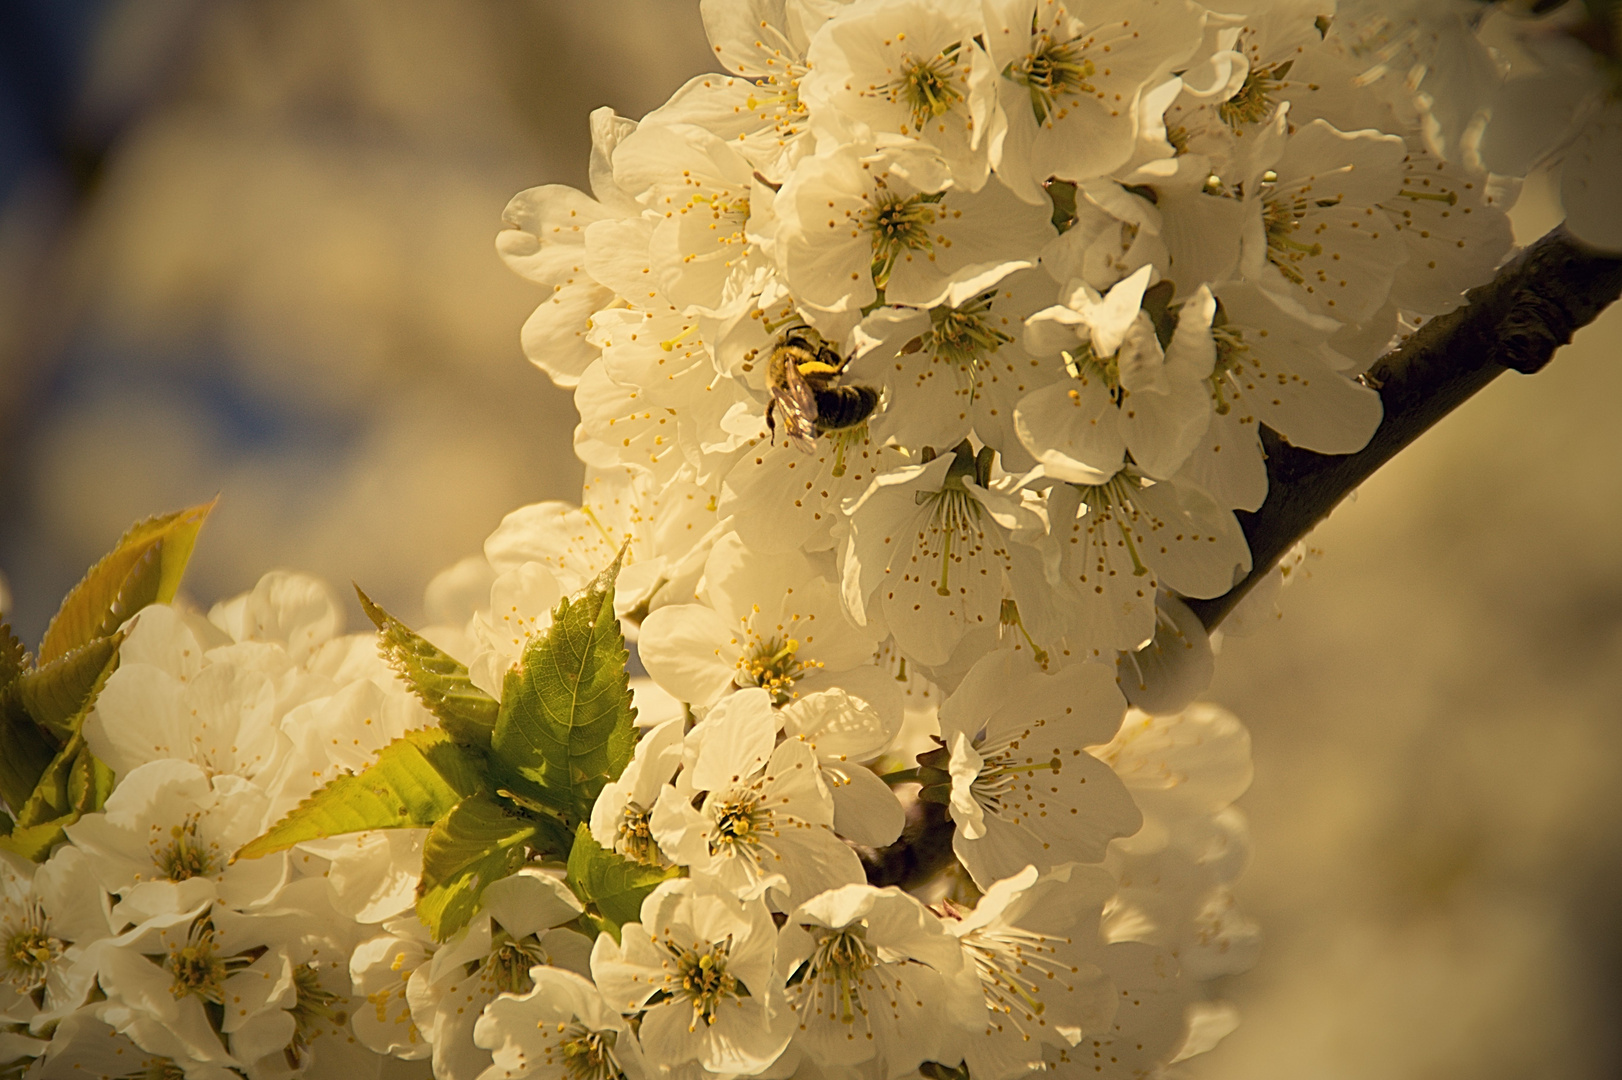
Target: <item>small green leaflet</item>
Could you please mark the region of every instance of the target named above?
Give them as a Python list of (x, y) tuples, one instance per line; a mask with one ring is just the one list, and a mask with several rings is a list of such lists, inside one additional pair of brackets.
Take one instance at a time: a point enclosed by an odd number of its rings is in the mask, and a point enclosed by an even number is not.
[(59, 743), (29, 716), (13, 686), (0, 692), (0, 798), (14, 810), (25, 803), (59, 750)]
[(168, 603), (173, 600), (199, 531), (215, 505), (213, 501), (137, 524), (127, 531), (113, 550), (88, 571), (84, 579), (68, 594), (46, 631), (39, 650), (39, 663), (45, 666), (100, 637), (108, 636), (135, 612), (152, 603)]
[(568, 860), (566, 882), (580, 900), (595, 910), (602, 928), (618, 939), (620, 927), (625, 923), (639, 920), (642, 901), (662, 881), (679, 876), (680, 868), (647, 865), (631, 861), (598, 844), (584, 823), (578, 827)]
[(412, 691), (439, 720), (446, 731), (459, 740), (489, 749), (500, 703), (472, 683), (465, 666), (404, 625), (376, 604), (357, 586), (356, 590), (363, 608), (379, 631), (379, 652)]
[(149, 604), (172, 602), (202, 526), (214, 506), (212, 502), (137, 524), (69, 593), (44, 634), (37, 664), (29, 661), (10, 628), (0, 623), (0, 796), (12, 812), (0, 849), (43, 861), (65, 826), (103, 807), (115, 781), (111, 771), (91, 754), (80, 738), (80, 727), (117, 663), (121, 624)]
[(113, 659), (123, 638), (121, 633), (97, 638), (36, 669), (25, 672), (16, 680), (16, 691), (23, 705), (30, 715), (59, 739), (70, 738), (114, 669)]
[(619, 558), (579, 596), (559, 602), (549, 630), (529, 643), (518, 668), (507, 674), (492, 743), (497, 766), (507, 768), (539, 787), (539, 797), (579, 822), (585, 820), (604, 784), (621, 773), (630, 759), (636, 740), (626, 666), (628, 656), (613, 604), (614, 582), (621, 563)]
[(259, 857), (308, 840), (380, 828), (428, 826), (416, 912), (437, 940), (444, 941), (472, 920), (485, 887), (535, 859), (568, 860), (578, 889), (588, 889), (602, 924), (613, 929), (656, 883), (675, 871), (637, 866), (595, 846), (583, 830), (586, 848), (569, 831), (588, 815), (605, 782), (618, 777), (631, 757), (636, 737), (625, 665), (628, 656), (612, 604), (618, 560), (581, 594), (559, 604), (550, 629), (527, 647), (518, 669), (508, 675), (500, 705), (470, 682), (466, 667), (399, 622), (361, 593), (361, 602), (379, 630), (380, 651), (442, 726), (409, 734), (384, 749), (375, 763), (357, 775), (340, 777), (310, 797), (263, 836), (243, 847), (237, 857)]
[(43, 771), (32, 792), (17, 810), (14, 824), (10, 834), (0, 838), (0, 849), (37, 861), (43, 861), (62, 834), (63, 827), (74, 823), (83, 815), (100, 809), (113, 789), (114, 777), (110, 769), (92, 755), (76, 731)]
[(292, 847), (300, 842), (374, 829), (430, 827), (481, 786), (485, 766), (475, 753), (456, 743), (448, 733), (439, 729), (423, 729), (408, 733), (382, 749), (376, 761), (358, 774), (339, 777), (311, 795), (263, 835), (244, 846), (235, 858), (256, 858)]
[(26, 669), (26, 651), (20, 639), (16, 637), (8, 624), (0, 621), (0, 693), (8, 689)]
[(485, 885), (518, 871), (528, 857), (527, 843), (538, 834), (537, 822), (499, 803), (493, 795), (482, 792), (466, 798), (434, 824), (424, 845), (422, 873), (418, 888), (417, 914), (437, 941), (443, 941), (467, 924), (476, 911)]

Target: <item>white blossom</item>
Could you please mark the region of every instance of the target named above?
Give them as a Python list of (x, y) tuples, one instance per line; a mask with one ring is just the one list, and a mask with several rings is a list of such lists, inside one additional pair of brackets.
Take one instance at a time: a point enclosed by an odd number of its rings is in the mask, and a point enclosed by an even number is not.
[(753, 1076), (765, 1072), (786, 1048), (792, 1032), (778, 972), (776, 931), (763, 900), (743, 900), (694, 878), (661, 883), (643, 902), (640, 920), (622, 926), (620, 943), (607, 934), (599, 935), (591, 957), (591, 975), (610, 1005), (624, 1014), (643, 1013), (639, 1037), (647, 1058), (669, 1068), (695, 1061), (708, 1071)]
[(1099, 862), (1110, 839), (1135, 832), (1142, 818), (1116, 774), (1085, 749), (1117, 729), (1125, 704), (1108, 667), (1077, 663), (1050, 676), (1021, 654), (1000, 649), (981, 659), (940, 707), (941, 736), (950, 755), (950, 810), (954, 823), (953, 850), (977, 883), (987, 887), (1034, 864), (1040, 872), (1064, 862)]
[(858, 1067), (885, 1080), (896, 1080), (927, 1060), (956, 1061), (964, 1032), (978, 1022), (983, 1006), (964, 978), (961, 949), (938, 918), (913, 897), (897, 889), (855, 884), (817, 896), (794, 910), (780, 932), (780, 960), (789, 984), (785, 993), (796, 1020), (795, 1045), (822, 1068)]
[(1083, 1035), (1104, 1032), (1117, 1009), (1115, 987), (1100, 966), (1105, 945), (1098, 929), (1103, 906), (1116, 884), (1104, 870), (1065, 864), (1039, 875), (1034, 865), (990, 885), (973, 910), (944, 923), (963, 945), (965, 965), (983, 993), (987, 1014), (983, 1030), (965, 1041), (965, 1062), (972, 1076), (993, 1080), (1008, 1080), (1041, 1067), (1044, 1047), (1072, 1048)]
[(531, 990), (519, 996), (503, 995), (485, 1008), (474, 1030), (475, 1043), (493, 1052), (494, 1062), (478, 1080), (507, 1080), (518, 1077), (546, 1078), (550, 1080), (643, 1080), (650, 1071), (641, 1054), (639, 1041), (623, 1018), (605, 1000), (593, 984), (572, 971), (539, 965), (530, 970)]

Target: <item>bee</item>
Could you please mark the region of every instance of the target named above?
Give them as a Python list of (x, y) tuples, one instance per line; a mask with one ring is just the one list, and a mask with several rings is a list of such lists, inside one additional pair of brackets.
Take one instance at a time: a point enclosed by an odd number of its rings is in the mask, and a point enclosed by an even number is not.
[(810, 328), (797, 328), (784, 333), (768, 359), (767, 378), (771, 399), (766, 412), (766, 423), (775, 440), (776, 418), (783, 417), (786, 439), (806, 453), (814, 452), (817, 435), (856, 427), (866, 421), (879, 407), (880, 391), (868, 386), (841, 384), (841, 375), (849, 362)]

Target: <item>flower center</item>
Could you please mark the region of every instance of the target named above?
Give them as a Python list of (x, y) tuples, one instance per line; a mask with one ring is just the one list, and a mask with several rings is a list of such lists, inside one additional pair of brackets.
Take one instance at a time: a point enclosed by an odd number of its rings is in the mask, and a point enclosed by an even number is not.
[(4, 934), (4, 971), (0, 975), (0, 980), (21, 993), (30, 993), (44, 984), (51, 965), (64, 952), (64, 944), (49, 934), (45, 915), (37, 900), (29, 900), (17, 919), (0, 925), (0, 934)]
[[(863, 975), (878, 965), (873, 950), (865, 941), (865, 926), (855, 925), (837, 930), (805, 927), (814, 933), (820, 932), (815, 948), (804, 968), (797, 988), (800, 994), (808, 994), (818, 1001), (810, 1010), (811, 1015), (830, 1017), (846, 1025), (854, 1024), (858, 1014), (866, 1015), (866, 1010), (862, 997)], [(791, 979), (791, 992), (796, 988)], [(808, 1011), (802, 1006), (802, 1016)]]
[[(1083, 341), (1072, 351), (1062, 352), (1067, 372), (1074, 379), (1083, 380), (1089, 377), (1101, 380), (1112, 397), (1118, 405), (1122, 397), (1120, 381), (1118, 352), (1106, 358), (1097, 357), (1090, 342)], [(1069, 395), (1073, 401), (1079, 400), (1079, 391), (1072, 390)]]
[(693, 1021), (690, 1030), (696, 1028), (701, 1020), (705, 1026), (713, 1025), (718, 1010), (723, 1001), (740, 997), (737, 980), (726, 972), (731, 943), (729, 939), (712, 944), (707, 951), (700, 953), (692, 949), (678, 950), (667, 944), (676, 958), (681, 991), (692, 1003)]
[(1233, 97), (1217, 106), (1219, 120), (1238, 131), (1243, 125), (1260, 123), (1268, 117), (1272, 110), (1272, 93), (1280, 87), (1293, 64), (1292, 60), (1269, 66), (1253, 67), (1239, 90)]
[[(939, 492), (920, 492), (916, 499), (932, 503), (927, 531), (940, 539), (940, 571), (935, 590), (938, 595), (949, 597), (952, 593), (949, 577), (952, 564), (963, 560), (965, 550), (973, 552), (984, 537), (979, 524), (981, 512), (980, 503), (959, 484), (950, 481)], [(954, 542), (958, 544), (958, 552), (954, 560)]]
[(243, 957), (227, 958), (219, 955), (212, 926), (193, 927), (184, 944), (172, 948), (161, 966), (172, 976), (171, 994), (176, 1000), (192, 995), (214, 1004), (223, 1003), (223, 983), (233, 971), (252, 962)]
[(578, 1022), (565, 1026), (561, 1032), (558, 1045), (562, 1058), (563, 1071), (570, 1080), (623, 1080), (624, 1075), (613, 1054), (615, 1033), (593, 1031)]
[(299, 1068), (314, 1039), (319, 1036), (323, 1025), (340, 1028), (347, 1023), (348, 1013), (342, 996), (323, 987), (319, 980), (319, 972), (314, 964), (304, 964), (295, 968), (293, 975), (295, 1002), (290, 1012), (295, 1024), (295, 1032), (285, 1055), (290, 1066), (295, 1069)]
[(174, 882), (183, 882), (193, 878), (210, 876), (221, 868), (214, 846), (202, 840), (198, 835), (199, 815), (187, 815), (183, 823), (170, 828), (170, 845), (154, 856), (154, 862), (167, 880)]
[(1087, 81), (1095, 74), (1095, 66), (1084, 54), (1082, 42), (1078, 39), (1057, 41), (1045, 31), (1039, 34), (1032, 52), (1022, 60), (1011, 63), (1003, 74), (1028, 88), (1033, 111), (1038, 122), (1045, 123), (1052, 117), (1062, 118), (1068, 110), (1056, 107), (1061, 97), (1095, 93), (1095, 87)]
[(787, 704), (794, 699), (793, 685), (810, 669), (822, 666), (819, 661), (795, 659), (800, 642), (793, 638), (772, 637), (767, 639), (757, 639), (752, 647), (745, 650), (737, 662), (739, 674), (734, 683), (740, 687), (757, 687), (767, 690), (779, 706)]
[(655, 841), (651, 835), (650, 812), (635, 802), (627, 802), (617, 824), (615, 848), (623, 856), (644, 865), (657, 865), (660, 861)]
[(788, 136), (796, 134), (808, 115), (808, 108), (797, 93), (800, 79), (807, 69), (798, 65), (791, 65), (786, 72), (769, 74), (756, 84), (755, 90), (746, 100), (746, 108), (764, 119), (769, 118), (778, 133)]
[(1058, 756), (1045, 760), (1028, 761), (1030, 754), (1023, 754), (1017, 736), (998, 743), (983, 744), (978, 738), (973, 745), (982, 759), (981, 769), (969, 788), (979, 804), (991, 813), (1001, 815), (1004, 796), (1023, 791), (1031, 775), (1040, 772), (1058, 772), (1063, 766)]
[(897, 258), (906, 251), (933, 251), (933, 244), (928, 230), (936, 221), (938, 212), (935, 204), (941, 196), (920, 194), (901, 196), (880, 187), (871, 206), (865, 211), (863, 224), (870, 236), (873, 253), (872, 277), (876, 288), (882, 289), (886, 286)]
[(1268, 259), (1284, 276), (1297, 285), (1303, 284), (1306, 278), (1296, 265), (1306, 258), (1320, 256), (1323, 250), (1319, 243), (1307, 244), (1295, 239), (1294, 235), (1301, 225), (1303, 218), (1315, 204), (1320, 207), (1334, 205), (1335, 200), (1324, 200), (1314, 204), (1298, 199), (1275, 198), (1267, 200), (1264, 205), (1263, 216), (1268, 248)]
[(1241, 331), (1230, 326), (1213, 326), (1212, 334), (1216, 349), (1216, 359), (1209, 379), (1215, 412), (1219, 415), (1226, 415), (1231, 409), (1231, 403), (1226, 399), (1225, 391), (1230, 377), (1242, 368), (1248, 348)]
[[(1101, 485), (1072, 484), (1081, 494), (1082, 502), (1087, 506), (1089, 514), (1098, 514), (1101, 529), (1106, 521), (1113, 521), (1134, 566), (1133, 576), (1141, 577), (1150, 573), (1148, 567), (1141, 561), (1130, 526), (1123, 511), (1134, 514), (1133, 497), (1139, 483), (1123, 469)], [(1099, 543), (1106, 542), (1101, 534), (1096, 537)], [(1102, 584), (1096, 588), (1102, 592)]]
[(1045, 1012), (1045, 1004), (1039, 999), (1044, 987), (1059, 982), (1068, 988), (1067, 979), (1078, 973), (1079, 969), (1056, 959), (1057, 946), (1070, 940), (1028, 931), (1012, 926), (981, 928), (970, 932), (961, 939), (974, 966), (989, 1010), (993, 1013), (1011, 1017), (1017, 1025), (1021, 1019), (1032, 1023)]
[[(720, 244), (742, 245), (747, 243), (746, 228), (750, 213), (750, 199), (748, 194), (736, 195), (729, 192), (698, 192), (689, 196), (686, 205), (679, 210), (683, 214), (693, 211), (708, 211), (712, 222), (708, 227)], [(690, 254), (684, 257), (689, 262), (695, 257)], [(661, 346), (668, 344), (661, 341)]]
[(1013, 341), (1013, 337), (991, 326), (991, 306), (996, 290), (990, 290), (956, 307), (938, 306), (930, 310), (931, 330), (925, 335), (924, 346), (936, 360), (955, 365), (971, 373), (980, 360)]
[(503, 931), (499, 936), (486, 962), (486, 979), (501, 991), (517, 994), (527, 993), (534, 985), (529, 969), (548, 962), (548, 958), (537, 940), (532, 938), (521, 940), (513, 938)]
[(738, 849), (758, 846), (770, 816), (760, 809), (758, 795), (748, 791), (739, 791), (720, 801), (713, 812), (715, 825), (709, 845), (711, 854), (738, 854)]
[(955, 43), (928, 60), (909, 55), (901, 63), (901, 76), (884, 87), (890, 101), (902, 101), (911, 112), (913, 127), (921, 131), (930, 120), (943, 116), (965, 97), (955, 84), (958, 78), (956, 58), (960, 45)]

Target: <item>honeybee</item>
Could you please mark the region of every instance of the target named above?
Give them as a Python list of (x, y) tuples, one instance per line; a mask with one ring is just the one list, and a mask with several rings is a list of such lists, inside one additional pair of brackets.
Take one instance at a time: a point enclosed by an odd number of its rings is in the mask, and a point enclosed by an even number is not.
[(880, 402), (880, 392), (872, 387), (842, 384), (839, 379), (849, 362), (810, 328), (797, 328), (784, 333), (768, 359), (767, 378), (771, 399), (766, 412), (766, 423), (775, 440), (777, 414), (783, 416), (786, 439), (804, 452), (814, 452), (816, 436), (861, 425), (874, 413)]

